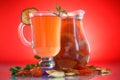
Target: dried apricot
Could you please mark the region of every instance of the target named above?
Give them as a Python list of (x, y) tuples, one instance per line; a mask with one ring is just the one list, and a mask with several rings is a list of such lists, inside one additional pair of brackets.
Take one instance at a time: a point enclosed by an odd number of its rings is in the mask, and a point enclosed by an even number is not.
[(91, 74), (92, 72), (92, 70), (88, 68), (83, 69), (79, 70), (79, 75)]
[(33, 77), (34, 76), (42, 76), (42, 69), (39, 67), (35, 68), (34, 68), (30, 70), (30, 71)]
[(31, 74), (32, 73), (28, 70), (22, 70), (18, 72), (17, 71), (16, 76), (30, 76)]

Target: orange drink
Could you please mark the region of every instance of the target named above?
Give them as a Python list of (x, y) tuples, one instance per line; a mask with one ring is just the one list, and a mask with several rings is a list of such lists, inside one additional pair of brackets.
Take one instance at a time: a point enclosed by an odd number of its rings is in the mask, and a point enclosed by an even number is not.
[[(22, 21), (19, 26), (18, 29), (19, 35), (22, 42), (26, 45), (32, 47), (33, 51), (36, 55), (40, 56), (41, 58), (40, 62), (39, 62), (41, 67), (44, 69), (45, 67), (45, 69), (52, 68), (55, 66), (55, 61), (54, 63), (53, 57), (57, 55), (59, 53), (60, 49), (60, 34), (61, 20), (60, 16), (58, 16), (49, 11), (39, 11), (39, 12), (32, 8), (33, 9), (27, 9), (23, 11)], [(28, 41), (25, 37), (23, 33), (24, 33), (24, 28), (26, 25), (30, 25), (32, 34), (31, 33), (32, 41)], [(33, 12), (31, 13), (27, 16), (26, 13), (32, 12), (31, 11)]]
[(41, 56), (43, 58), (51, 57), (57, 55), (60, 49), (60, 20), (61, 22), (60, 17), (51, 15), (47, 16), (49, 15), (45, 15), (41, 16), (36, 15), (32, 17), (31, 16), (32, 30), (32, 36), (33, 42), (34, 46), (33, 44), (33, 49), (37, 55)]

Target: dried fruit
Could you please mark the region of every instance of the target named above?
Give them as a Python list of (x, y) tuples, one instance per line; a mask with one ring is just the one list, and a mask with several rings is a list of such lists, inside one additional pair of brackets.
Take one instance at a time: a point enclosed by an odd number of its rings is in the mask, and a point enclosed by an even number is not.
[(98, 74), (103, 76), (108, 75), (112, 73), (110, 69), (106, 68), (102, 68), (97, 66), (86, 66), (93, 71), (98, 71)]
[(58, 70), (46, 70), (45, 72), (48, 74), (50, 74)]
[(92, 70), (88, 68), (83, 69), (79, 70), (79, 75), (84, 75), (93, 73), (92, 72)]
[(105, 69), (101, 69), (99, 73), (99, 74), (103, 76), (111, 74), (111, 73), (110, 69), (104, 68)]
[(29, 13), (34, 13), (38, 11), (38, 9), (34, 8), (26, 8), (28, 9), (24, 9), (21, 14), (21, 20), (24, 24), (29, 25), (30, 25), (30, 20)]
[(48, 76), (55, 77), (64, 77), (65, 76), (65, 72), (64, 71), (52, 70), (46, 70), (46, 73), (50, 75)]
[(54, 77), (64, 77), (65, 75), (66, 74), (62, 71), (55, 71), (51, 73), (50, 72), (49, 76)]
[(70, 68), (66, 70), (66, 73), (72, 73), (79, 74), (79, 70)]
[(85, 69), (85, 67), (81, 65), (78, 65), (77, 68), (78, 70)]
[(30, 70), (30, 71), (33, 77), (34, 76), (42, 76), (42, 69), (39, 67), (35, 68), (34, 68)]
[(28, 70), (22, 70), (18, 72), (17, 71), (16, 76), (30, 76), (31, 74), (32, 73)]
[(70, 73), (65, 73), (66, 76), (72, 76), (77, 74), (73, 72), (68, 72)]

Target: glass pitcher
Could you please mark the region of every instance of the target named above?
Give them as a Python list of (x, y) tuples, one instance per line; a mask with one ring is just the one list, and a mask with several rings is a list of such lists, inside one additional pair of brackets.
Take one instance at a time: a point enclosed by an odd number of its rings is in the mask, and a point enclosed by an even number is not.
[(55, 69), (56, 68), (60, 69), (67, 68), (75, 68), (79, 65), (85, 66), (88, 62), (89, 61), (89, 57), (90, 49), (89, 44), (86, 37), (83, 29), (83, 25), (82, 20), (85, 12), (82, 10), (76, 10), (78, 11), (69, 12), (67, 16), (63, 16), (62, 18), (61, 31), (61, 49), (59, 53), (58, 55), (57, 53), (57, 57), (56, 55), (54, 59), (56, 63)]

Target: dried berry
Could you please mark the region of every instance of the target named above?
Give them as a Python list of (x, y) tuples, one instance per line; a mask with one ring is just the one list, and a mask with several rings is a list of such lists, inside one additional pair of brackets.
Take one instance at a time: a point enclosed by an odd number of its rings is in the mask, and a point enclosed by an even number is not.
[(33, 77), (34, 76), (42, 76), (42, 69), (39, 67), (35, 68), (34, 68), (30, 70), (30, 71)]
[(31, 74), (32, 73), (28, 70), (22, 70), (18, 72), (17, 71), (16, 76), (30, 76)]

